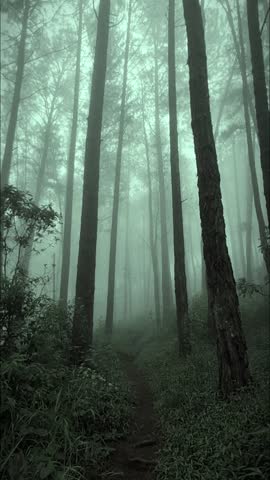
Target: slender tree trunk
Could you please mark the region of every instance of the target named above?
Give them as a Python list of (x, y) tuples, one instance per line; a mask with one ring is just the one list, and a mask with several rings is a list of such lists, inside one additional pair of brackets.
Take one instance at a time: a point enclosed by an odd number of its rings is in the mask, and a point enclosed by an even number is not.
[(201, 290), (203, 295), (205, 295), (207, 293), (206, 276), (206, 271), (204, 258), (203, 251), (203, 242), (201, 238)]
[(214, 138), (217, 142), (221, 120), (226, 103), (231, 86), (232, 80), (237, 59), (236, 58), (232, 67), (226, 84), (225, 91), (220, 103), (214, 133)]
[(267, 93), (262, 45), (259, 22), (258, 5), (258, 0), (247, 0), (247, 8), (248, 24), (252, 66), (254, 91), (259, 144), (260, 148), (260, 155), (263, 178), (264, 192), (266, 203), (268, 219), (268, 226), (270, 226), (270, 162), (269, 121), (269, 114)]
[(23, 79), (25, 60), (25, 49), (29, 16), (30, 8), (30, 0), (25, 0), (24, 5), (21, 34), (18, 51), (17, 62), (17, 67), (14, 90), (9, 121), (7, 133), (1, 173), (1, 185), (3, 186), (9, 183), (9, 179), (11, 167), (12, 158), (17, 122), (18, 113), (20, 102), (20, 96)]
[[(129, 196), (130, 192), (130, 166), (129, 164), (128, 171), (127, 193), (126, 206), (126, 225), (125, 248), (125, 256), (124, 279), (124, 322), (126, 322), (128, 317), (129, 292), (129, 284), (130, 268), (129, 253), (130, 255), (129, 248), (129, 230), (130, 224), (129, 220), (130, 206), (130, 200)], [(130, 318), (129, 321), (131, 320)]]
[(196, 292), (197, 290), (197, 278), (196, 265), (194, 255), (193, 239), (192, 224), (190, 221), (188, 224), (188, 235), (190, 254), (190, 260), (192, 268), (193, 280), (193, 292)]
[(253, 264), (252, 259), (253, 261), (252, 244), (252, 230), (253, 206), (254, 197), (253, 193), (253, 189), (249, 178), (248, 180), (247, 199), (246, 206), (247, 210), (246, 217), (246, 260), (247, 258), (246, 267), (246, 278), (249, 283), (253, 280), (253, 273), (252, 275), (253, 268)]
[(263, 256), (268, 274), (270, 273), (270, 256), (267, 242), (266, 231), (262, 208), (260, 199), (260, 195), (256, 171), (254, 153), (252, 142), (251, 124), (250, 119), (249, 112), (248, 99), (249, 95), (247, 77), (245, 54), (240, 13), (238, 2), (237, 3), (238, 28), (239, 34), (239, 43), (238, 41), (231, 10), (228, 0), (226, 0), (226, 13), (231, 30), (236, 51), (239, 62), (240, 71), (242, 80), (242, 89), (244, 112), (245, 124), (247, 141), (249, 166), (250, 168), (252, 185), (254, 193), (254, 202), (258, 223)]
[(211, 292), (212, 307), (215, 322), (217, 337), (217, 348), (219, 364), (219, 389), (222, 395), (226, 397), (236, 389), (247, 384), (250, 379), (246, 342), (242, 331), (236, 287), (227, 247), (220, 184), (220, 179), (210, 111), (206, 52), (202, 19), (200, 6), (198, 0), (183, 0), (188, 42), (188, 60), (190, 75), (190, 96), (192, 121), (198, 176), (199, 202), (207, 277), (208, 288)]
[(189, 329), (188, 299), (186, 282), (185, 259), (185, 253), (181, 189), (181, 184), (179, 166), (179, 162), (177, 118), (176, 81), (175, 52), (175, 0), (169, 0), (168, 29), (168, 74), (169, 96), (169, 113), (170, 135), (170, 155), (171, 171), (172, 193), (173, 219), (174, 245), (175, 269), (175, 292), (176, 302), (177, 320), (179, 355), (183, 355), (186, 350), (190, 351), (190, 342), (186, 335)]
[(240, 256), (242, 268), (242, 272), (243, 276), (245, 275), (246, 267), (246, 260), (245, 255), (243, 235), (241, 225), (242, 223), (240, 206), (239, 189), (240, 182), (238, 182), (237, 156), (236, 153), (235, 137), (233, 135), (232, 142), (233, 155), (234, 171), (234, 182), (236, 205), (236, 214), (238, 227), (239, 249)]
[(69, 150), (67, 166), (66, 194), (65, 201), (64, 230), (62, 256), (61, 278), (60, 289), (60, 300), (64, 307), (67, 305), (69, 280), (70, 262), (71, 242), (72, 215), (73, 205), (74, 168), (76, 145), (78, 118), (79, 95), (80, 85), (80, 69), (81, 55), (82, 33), (82, 24), (83, 0), (79, 0), (79, 14), (78, 37), (76, 60), (73, 106), (73, 112)]
[(153, 272), (154, 288), (155, 311), (157, 330), (159, 331), (161, 326), (160, 309), (159, 279), (158, 266), (158, 258), (156, 245), (154, 231), (153, 205), (152, 194), (152, 185), (150, 165), (150, 160), (149, 147), (146, 129), (145, 122), (144, 100), (142, 100), (142, 114), (144, 138), (145, 149), (147, 166), (148, 194), (149, 225), (149, 235), (151, 254)]
[[(79, 246), (76, 286), (75, 308), (73, 320), (72, 343), (73, 347), (80, 350), (92, 344), (95, 279), (96, 252), (98, 217), (99, 166), (100, 162), (100, 149), (103, 109), (105, 85), (109, 29), (110, 9), (110, 0), (100, 0), (97, 27), (97, 31), (95, 53), (92, 78), (92, 85), (88, 121), (85, 154), (83, 189), (81, 224)], [(75, 359), (79, 361), (79, 356), (75, 355)]]
[(128, 15), (128, 21), (126, 39), (124, 65), (123, 80), (121, 100), (120, 120), (119, 125), (118, 144), (116, 158), (116, 166), (113, 201), (112, 220), (110, 244), (109, 266), (108, 283), (107, 305), (105, 329), (106, 335), (110, 338), (112, 334), (113, 330), (114, 299), (115, 283), (116, 251), (118, 219), (119, 202), (120, 180), (121, 174), (122, 154), (125, 122), (126, 100), (129, 55), (130, 41), (131, 21), (132, 5), (132, 1), (129, 0)]
[(166, 205), (165, 183), (164, 179), (163, 162), (162, 149), (160, 125), (160, 113), (159, 104), (160, 100), (159, 87), (158, 62), (158, 54), (156, 33), (154, 33), (154, 54), (155, 70), (154, 74), (155, 90), (155, 138), (157, 155), (159, 184), (160, 210), (161, 245), (162, 282), (162, 298), (163, 308), (162, 317), (163, 325), (166, 325), (173, 308), (173, 300), (172, 285), (169, 261), (168, 239), (167, 228)]

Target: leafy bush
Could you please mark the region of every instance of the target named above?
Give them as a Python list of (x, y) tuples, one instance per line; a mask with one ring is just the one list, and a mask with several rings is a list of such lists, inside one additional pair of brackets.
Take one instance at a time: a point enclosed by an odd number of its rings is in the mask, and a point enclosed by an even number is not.
[(58, 214), (53, 209), (51, 205), (41, 206), (37, 206), (34, 202), (32, 197), (29, 193), (21, 191), (11, 185), (7, 185), (1, 191), (1, 207), (0, 211), (1, 217), (1, 264), (3, 268), (4, 277), (10, 277), (17, 275), (22, 266), (23, 256), (27, 247), (33, 242), (32, 251), (38, 252), (37, 245), (42, 241), (44, 234), (49, 235), (55, 235), (56, 230), (56, 226), (60, 218)]
[(106, 354), (106, 365), (103, 369), (103, 361), (98, 353), (93, 352), (92, 357), (77, 369), (63, 364), (51, 366), (29, 360), (26, 355), (17, 353), (2, 363), (1, 376), (2, 393), (1, 416), (1, 467), (2, 479), (69, 479), (86, 478), (86, 472), (91, 472), (100, 466), (110, 452), (109, 441), (122, 435), (127, 429), (130, 403), (127, 389), (119, 371), (117, 360), (108, 348)]
[(37, 207), (30, 196), (10, 186), (2, 191), (1, 215), (3, 230), (1, 237), (1, 257), (4, 261), (3, 277), (1, 284), (1, 301), (0, 343), (2, 362), (1, 374), (0, 445), (0, 478), (4, 480), (19, 480), (46, 479), (56, 480), (89, 478), (102, 464), (110, 452), (109, 442), (122, 435), (127, 429), (130, 407), (129, 394), (116, 358), (111, 349), (107, 347), (93, 351), (79, 368), (69, 364), (72, 311), (63, 309), (41, 292), (44, 286), (42, 278), (30, 278), (21, 267), (21, 254), (32, 242), (39, 243), (45, 232), (53, 235), (58, 217), (51, 207)]

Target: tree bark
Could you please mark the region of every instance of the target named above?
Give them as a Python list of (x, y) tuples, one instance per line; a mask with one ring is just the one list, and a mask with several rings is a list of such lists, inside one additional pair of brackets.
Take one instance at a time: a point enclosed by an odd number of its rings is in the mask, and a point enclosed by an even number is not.
[(179, 162), (177, 118), (176, 81), (175, 50), (175, 0), (169, 0), (168, 23), (168, 75), (169, 97), (169, 115), (170, 137), (170, 157), (171, 171), (172, 193), (174, 253), (175, 260), (174, 265), (176, 307), (177, 319), (178, 341), (179, 355), (183, 355), (190, 350), (190, 341), (187, 335), (189, 328), (188, 300), (186, 279), (185, 260), (185, 250), (184, 239), (182, 206), (180, 173), (179, 168)]
[(142, 99), (142, 116), (144, 137), (145, 151), (146, 155), (147, 169), (148, 191), (148, 199), (149, 221), (149, 235), (151, 255), (153, 272), (154, 288), (154, 292), (155, 310), (157, 330), (159, 331), (161, 326), (160, 305), (159, 281), (158, 264), (158, 258), (154, 232), (153, 204), (152, 195), (152, 186), (150, 164), (150, 160), (149, 147), (146, 129), (145, 122), (144, 99)]
[(208, 288), (211, 293), (211, 307), (214, 316), (217, 336), (217, 347), (219, 366), (219, 390), (224, 397), (228, 397), (233, 391), (247, 384), (250, 379), (246, 342), (242, 331), (236, 287), (226, 242), (225, 227), (220, 185), (220, 178), (213, 132), (210, 108), (208, 82), (206, 51), (203, 26), (200, 6), (198, 0), (183, 0), (184, 12), (188, 42), (188, 60), (190, 76), (190, 96), (192, 123), (198, 175), (199, 202)]
[(80, 351), (92, 344), (95, 279), (97, 233), (98, 219), (99, 163), (100, 165), (100, 149), (103, 109), (106, 73), (108, 41), (109, 33), (110, 0), (100, 0), (97, 27), (97, 31), (95, 53), (93, 69), (91, 93), (86, 140), (84, 170), (83, 191), (81, 221), (76, 286), (75, 308), (73, 320), (72, 343), (74, 350), (79, 353), (73, 357), (78, 361), (80, 358)]
[(111, 232), (110, 243), (109, 267), (108, 282), (107, 305), (105, 328), (106, 335), (110, 338), (112, 334), (113, 330), (114, 299), (115, 283), (116, 251), (118, 219), (119, 201), (120, 181), (121, 173), (122, 155), (124, 131), (125, 122), (126, 100), (129, 55), (131, 22), (132, 5), (132, 1), (129, 0), (128, 15), (128, 21), (126, 37), (125, 52), (124, 65), (123, 80), (121, 100), (120, 118), (119, 125), (118, 144), (116, 158), (116, 165), (114, 189)]
[(82, 34), (82, 24), (83, 4), (83, 0), (79, 0), (79, 14), (78, 37), (76, 59), (75, 81), (74, 86), (73, 109), (72, 123), (67, 168), (67, 175), (65, 201), (64, 226), (62, 257), (61, 279), (60, 288), (60, 300), (62, 305), (66, 308), (68, 297), (69, 276), (70, 264), (71, 240), (73, 200), (74, 167), (76, 146), (78, 119), (79, 93), (80, 87), (80, 68), (81, 56)]
[(247, 0), (247, 7), (248, 25), (250, 44), (252, 67), (254, 92), (257, 123), (261, 165), (263, 176), (264, 193), (266, 201), (268, 220), (268, 227), (270, 224), (270, 164), (269, 160), (270, 156), (269, 127), (269, 114), (267, 93), (262, 45), (260, 30), (258, 8), (258, 0)]
[(154, 31), (154, 60), (155, 64), (154, 79), (155, 87), (154, 85), (155, 93), (155, 139), (157, 155), (159, 184), (160, 210), (161, 245), (162, 283), (162, 304), (163, 309), (162, 314), (162, 318), (163, 326), (167, 324), (168, 320), (173, 308), (173, 302), (172, 285), (169, 261), (168, 239), (166, 213), (166, 202), (165, 187), (163, 165), (163, 161), (160, 126), (160, 114), (159, 103), (160, 99), (159, 86), (158, 63), (158, 57), (156, 33)]
[(5, 147), (2, 165), (1, 178), (1, 187), (9, 183), (9, 179), (13, 152), (14, 144), (20, 100), (20, 96), (23, 79), (25, 60), (25, 49), (29, 16), (30, 8), (30, 0), (25, 0), (22, 21), (22, 27), (18, 51), (17, 62), (17, 67), (14, 91), (13, 96), (10, 115), (7, 132)]

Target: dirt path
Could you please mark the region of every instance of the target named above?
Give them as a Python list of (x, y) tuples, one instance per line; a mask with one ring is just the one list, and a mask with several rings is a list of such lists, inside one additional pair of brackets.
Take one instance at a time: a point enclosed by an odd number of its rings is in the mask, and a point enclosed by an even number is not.
[(115, 446), (116, 449), (112, 456), (109, 469), (101, 478), (107, 480), (155, 480), (155, 475), (153, 471), (156, 464), (156, 460), (157, 442), (158, 438), (156, 428), (153, 407), (153, 401), (150, 389), (142, 373), (134, 364), (133, 358), (125, 354), (121, 353), (119, 355), (123, 368), (126, 372), (132, 389), (135, 402), (135, 410), (131, 424), (129, 437), (118, 442)]

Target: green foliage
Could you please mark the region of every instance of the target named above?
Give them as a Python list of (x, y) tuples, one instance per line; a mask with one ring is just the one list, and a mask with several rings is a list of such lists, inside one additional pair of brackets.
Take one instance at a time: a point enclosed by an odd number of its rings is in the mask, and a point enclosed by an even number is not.
[[(90, 472), (101, 466), (111, 450), (107, 442), (120, 436), (126, 431), (129, 413), (129, 403), (128, 392), (118, 368), (117, 360), (109, 348), (104, 352), (93, 352), (90, 358), (80, 367), (74, 368), (62, 362), (51, 364), (34, 361), (29, 362), (27, 354), (17, 353), (2, 362), (1, 377), (2, 393), (1, 416), (1, 479), (7, 479), (69, 479), (86, 478), (86, 471)], [(45, 348), (44, 356), (48, 356)]]
[(32, 196), (28, 193), (18, 190), (13, 185), (8, 185), (3, 188), (1, 192), (1, 250), (3, 267), (5, 277), (17, 274), (20, 267), (21, 258), (23, 251), (30, 243), (33, 238), (34, 251), (37, 251), (36, 245), (40, 243), (46, 232), (46, 235), (51, 235), (55, 233), (56, 225), (59, 220), (59, 216), (50, 205), (42, 206), (37, 206), (34, 202)]
[[(193, 338), (193, 354), (185, 360), (178, 360), (174, 338), (166, 338), (145, 347), (138, 361), (147, 367), (151, 384), (156, 398), (155, 408), (160, 419), (160, 428), (162, 436), (162, 446), (160, 450), (157, 471), (157, 480), (199, 479), (203, 480), (264, 479), (269, 478), (270, 471), (269, 448), (270, 421), (269, 414), (269, 384), (267, 356), (269, 350), (265, 304), (263, 298), (257, 307), (265, 314), (259, 318), (254, 316), (255, 306), (250, 317), (244, 319), (244, 328), (248, 331), (250, 363), (254, 381), (252, 386), (241, 391), (228, 402), (220, 400), (217, 396), (217, 362), (215, 348), (200, 336)], [(199, 311), (198, 298), (195, 312)], [(253, 335), (256, 329), (257, 335)]]
[(111, 451), (109, 443), (126, 432), (130, 410), (129, 392), (119, 367), (117, 359), (109, 347), (103, 347), (92, 352), (78, 368), (69, 363), (72, 311), (62, 309), (43, 293), (43, 280), (39, 278), (34, 279), (26, 275), (19, 267), (20, 249), (28, 246), (34, 229), (37, 241), (46, 233), (53, 233), (58, 217), (51, 207), (37, 207), (28, 195), (10, 186), (5, 189), (2, 197), (1, 214), (3, 223), (2, 250), (5, 256), (5, 264), (9, 261), (16, 247), (19, 252), (14, 270), (9, 269), (8, 276), (5, 267), (1, 287), (1, 301), (0, 343), (2, 362), (1, 374), (0, 445), (0, 478), (4, 480), (33, 479), (63, 480), (68, 479), (84, 479), (100, 468)]
[(264, 290), (265, 290), (264, 285), (247, 282), (246, 278), (240, 278), (237, 282), (237, 288), (239, 296), (244, 297), (251, 297), (255, 294), (265, 295)]

